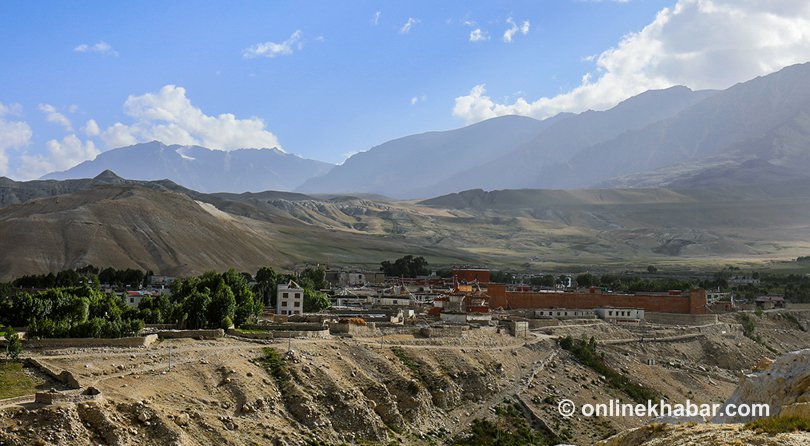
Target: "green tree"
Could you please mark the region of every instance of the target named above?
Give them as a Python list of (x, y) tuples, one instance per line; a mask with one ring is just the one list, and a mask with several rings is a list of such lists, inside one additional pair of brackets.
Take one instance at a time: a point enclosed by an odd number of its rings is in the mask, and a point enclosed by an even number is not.
[(235, 314), (236, 306), (236, 300), (230, 287), (226, 284), (224, 280), (220, 280), (206, 308), (207, 318), (207, 325), (211, 327), (218, 327), (226, 317), (233, 319)]
[(575, 280), (578, 286), (582, 287), (586, 287), (599, 286), (600, 284), (600, 279), (597, 277), (589, 273), (585, 273), (587, 274), (582, 274), (577, 276)]
[(386, 276), (397, 277), (414, 277), (426, 275), (430, 272), (427, 267), (429, 263), (422, 257), (415, 257), (411, 255), (407, 255), (393, 261), (393, 263), (389, 261), (383, 261), (381, 264), (381, 268)]
[(319, 312), (330, 307), (331, 303), (325, 293), (308, 288), (304, 288), (304, 296), (303, 311), (307, 313)]
[(22, 342), (18, 334), (14, 330), (10, 325), (5, 331), (6, 345), (6, 353), (9, 358), (16, 360), (23, 351), (23, 347)]
[(266, 306), (274, 307), (275, 305), (278, 276), (272, 268), (267, 267), (263, 267), (257, 271), (255, 278), (256, 283), (253, 287), (254, 298), (261, 302)]

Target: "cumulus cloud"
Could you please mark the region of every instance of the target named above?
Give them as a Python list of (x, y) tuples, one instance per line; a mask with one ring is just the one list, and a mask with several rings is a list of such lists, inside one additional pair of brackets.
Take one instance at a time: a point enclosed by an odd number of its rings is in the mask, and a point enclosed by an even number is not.
[(402, 26), (399, 31), (400, 34), (408, 34), (412, 28), (414, 26), (419, 23), (420, 23), (419, 19), (414, 19), (416, 18), (409, 17), (407, 21)]
[(120, 54), (112, 48), (111, 45), (104, 41), (100, 41), (94, 44), (81, 44), (77, 46), (73, 49), (74, 52), (85, 53), (89, 52), (96, 53), (107, 56), (117, 56)]
[(9, 158), (7, 152), (10, 149), (18, 149), (27, 145), (30, 141), (32, 137), (32, 132), (30, 127), (26, 122), (6, 119), (7, 116), (21, 115), (22, 107), (18, 104), (5, 105), (0, 102), (0, 175), (7, 175), (9, 167)]
[(470, 32), (469, 37), (469, 42), (478, 42), (490, 40), (490, 37), (488, 33), (479, 28), (477, 28)]
[(94, 137), (100, 135), (101, 131), (99, 126), (94, 119), (89, 119), (85, 125), (82, 130), (87, 136)]
[(70, 134), (61, 140), (52, 139), (46, 143), (47, 155), (31, 155), (26, 153), (21, 156), (21, 164), (16, 175), (23, 179), (29, 179), (38, 178), (50, 172), (65, 170), (87, 160), (92, 160), (100, 153), (92, 141), (83, 141), (74, 134)]
[(589, 109), (604, 110), (623, 100), (647, 90), (665, 88), (675, 85), (685, 85), (695, 89), (721, 89), (757, 76), (770, 73), (788, 65), (805, 62), (810, 58), (810, 3), (801, 1), (774, 2), (767, 0), (679, 0), (674, 7), (661, 10), (652, 22), (640, 31), (626, 35), (618, 44), (593, 58), (594, 70), (583, 75), (578, 86), (559, 95), (528, 101), (521, 97), (511, 103), (499, 104), (485, 94), (484, 84), (474, 86), (467, 95), (456, 98), (453, 114), (464, 119), (469, 123), (496, 116), (515, 114), (544, 118), (564, 111), (579, 112)]
[(304, 44), (302, 40), (303, 34), (301, 30), (297, 30), (291, 34), (289, 38), (282, 42), (278, 43), (270, 41), (256, 44), (242, 51), (243, 58), (250, 59), (260, 57), (264, 57), (273, 58), (280, 55), (291, 55), (295, 50), (299, 50), (303, 49)]
[(504, 31), (503, 37), (503, 41), (507, 43), (511, 43), (516, 34), (520, 34), (525, 35), (529, 33), (530, 27), (530, 22), (527, 20), (522, 22), (519, 27), (512, 17), (508, 17), (506, 21), (510, 26), (509, 28)]
[(38, 108), (42, 112), (44, 113), (48, 122), (52, 122), (61, 125), (66, 131), (71, 132), (73, 131), (72, 125), (70, 121), (66, 116), (61, 113), (57, 111), (55, 107), (49, 104), (40, 104)]
[[(108, 147), (119, 147), (145, 141), (158, 140), (166, 144), (199, 145), (214, 149), (227, 150), (242, 148), (281, 148), (276, 136), (268, 130), (262, 119), (255, 117), (239, 119), (229, 112), (215, 116), (206, 115), (202, 110), (194, 106), (186, 96), (186, 89), (173, 85), (165, 85), (159, 92), (128, 97), (124, 104), (124, 113), (135, 120), (132, 124), (116, 123), (100, 133), (100, 137)], [(86, 128), (90, 127), (89, 121)]]

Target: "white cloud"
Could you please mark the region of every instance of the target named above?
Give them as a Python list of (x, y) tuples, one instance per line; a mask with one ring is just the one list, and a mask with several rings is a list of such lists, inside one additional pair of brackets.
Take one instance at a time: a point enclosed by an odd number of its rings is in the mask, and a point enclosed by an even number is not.
[(511, 43), (515, 35), (519, 33), (525, 35), (529, 33), (530, 27), (530, 23), (528, 20), (521, 23), (519, 27), (512, 17), (508, 17), (506, 21), (510, 26), (503, 34), (503, 42)]
[(0, 175), (7, 175), (9, 167), (9, 159), (6, 151), (10, 149), (18, 149), (27, 145), (30, 141), (32, 137), (32, 132), (30, 127), (25, 121), (11, 121), (4, 118), (8, 115), (19, 115), (22, 111), (22, 107), (18, 104), (5, 105), (0, 102)]
[(7, 115), (13, 115), (18, 116), (22, 114), (22, 108), (21, 104), (16, 103), (7, 105), (0, 103), (0, 119)]
[(377, 26), (379, 24), (381, 17), (381, 11), (376, 11), (373, 16), (371, 20), (371, 22), (373, 26)]
[(564, 111), (579, 112), (589, 109), (604, 110), (627, 98), (647, 90), (665, 88), (675, 85), (685, 85), (695, 89), (721, 89), (792, 64), (806, 62), (810, 57), (810, 1), (776, 2), (768, 0), (679, 0), (674, 7), (661, 10), (652, 22), (640, 31), (626, 35), (615, 47), (606, 50), (594, 58), (595, 70), (582, 76), (579, 85), (571, 90), (552, 97), (544, 97), (530, 102), (521, 97), (511, 103), (498, 104), (485, 94), (484, 84), (473, 87), (469, 94), (456, 98), (453, 114), (464, 119), (469, 123), (496, 116), (515, 114), (544, 118)]
[(101, 133), (100, 127), (94, 119), (89, 119), (85, 125), (82, 130), (86, 135), (92, 137), (100, 135)]
[(111, 45), (104, 41), (100, 41), (94, 44), (81, 44), (75, 47), (72, 51), (82, 53), (91, 52), (101, 54), (107, 56), (117, 56), (120, 54), (112, 48)]
[(280, 43), (269, 42), (258, 43), (242, 51), (243, 58), (250, 59), (260, 57), (264, 57), (273, 58), (280, 55), (290, 55), (296, 50), (301, 50), (304, 44), (302, 40), (302, 30), (297, 30), (292, 33), (288, 39)]
[(410, 17), (409, 17), (407, 21), (402, 26), (399, 31), (400, 34), (408, 34), (414, 25), (419, 24), (421, 20)]
[(46, 143), (47, 155), (31, 155), (26, 153), (21, 156), (21, 164), (18, 169), (16, 176), (22, 179), (35, 179), (52, 172), (66, 170), (84, 161), (93, 159), (100, 153), (92, 141), (83, 141), (74, 134), (70, 134), (59, 141), (55, 139), (50, 140)]
[(469, 37), (469, 42), (478, 42), (490, 40), (489, 34), (485, 31), (483, 31), (479, 28), (478, 28), (470, 32)]
[(427, 101), (427, 96), (423, 94), (424, 95), (419, 96), (415, 96), (410, 99), (410, 103), (411, 105), (415, 105), (420, 102), (424, 102)]
[(40, 104), (38, 107), (40, 111), (44, 113), (48, 122), (56, 123), (62, 126), (66, 131), (71, 132), (73, 131), (72, 125), (69, 119), (63, 114), (58, 112), (55, 107), (49, 104)]
[(185, 89), (174, 85), (166, 85), (158, 92), (128, 97), (124, 104), (124, 112), (135, 121), (130, 124), (116, 123), (102, 132), (100, 136), (107, 147), (119, 147), (145, 141), (158, 140), (167, 144), (199, 145), (214, 149), (227, 150), (242, 148), (281, 148), (276, 136), (268, 130), (262, 119), (255, 117), (240, 119), (229, 113), (212, 116), (204, 114), (202, 110), (192, 105), (191, 101), (187, 98)]

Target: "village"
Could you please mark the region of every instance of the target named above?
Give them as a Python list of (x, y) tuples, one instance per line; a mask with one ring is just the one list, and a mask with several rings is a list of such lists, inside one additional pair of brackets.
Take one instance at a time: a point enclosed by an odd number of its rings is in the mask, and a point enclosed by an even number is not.
[[(539, 444), (562, 442), (588, 444), (650, 420), (626, 418), (592, 420), (560, 417), (555, 404), (564, 397), (580, 403), (620, 395), (631, 400), (666, 395), (668, 399), (689, 398), (707, 402), (725, 402), (745, 372), (767, 368), (769, 357), (806, 346), (810, 308), (770, 295), (744, 301), (731, 292), (696, 289), (635, 292), (615, 291), (599, 286), (577, 287), (575, 275), (559, 275), (551, 286), (501, 282), (498, 273), (479, 265), (458, 265), (447, 274), (388, 275), (381, 271), (324, 268), (319, 294), (329, 301), (316, 311), (305, 311), (312, 294), (311, 267), (296, 274), (277, 275), (272, 297), (261, 294), (261, 284), (236, 273), (208, 274), (194, 280), (146, 275), (136, 286), (97, 284), (100, 295), (111, 296), (130, 313), (143, 316), (158, 300), (181, 299), (195, 280), (241, 283), (269, 302), (256, 314), (225, 326), (183, 317), (180, 322), (146, 323), (124, 336), (81, 337), (28, 335), (26, 327), (17, 327), (23, 346), (23, 372), (35, 382), (31, 390), (0, 400), (0, 441), (4, 444), (65, 443), (72, 434), (93, 440), (93, 444), (247, 444), (251, 441), (278, 444), (350, 443), (459, 444), (484, 422), (497, 432), (533, 432)], [(581, 362), (577, 348), (599, 349), (600, 363)]]

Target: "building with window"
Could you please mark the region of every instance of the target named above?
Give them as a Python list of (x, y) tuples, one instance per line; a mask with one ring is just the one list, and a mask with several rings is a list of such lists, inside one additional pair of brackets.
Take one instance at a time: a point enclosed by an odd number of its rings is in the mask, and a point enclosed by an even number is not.
[(299, 315), (303, 313), (304, 289), (300, 287), (297, 283), (291, 281), (286, 284), (279, 284), (277, 291), (276, 314), (283, 315)]

